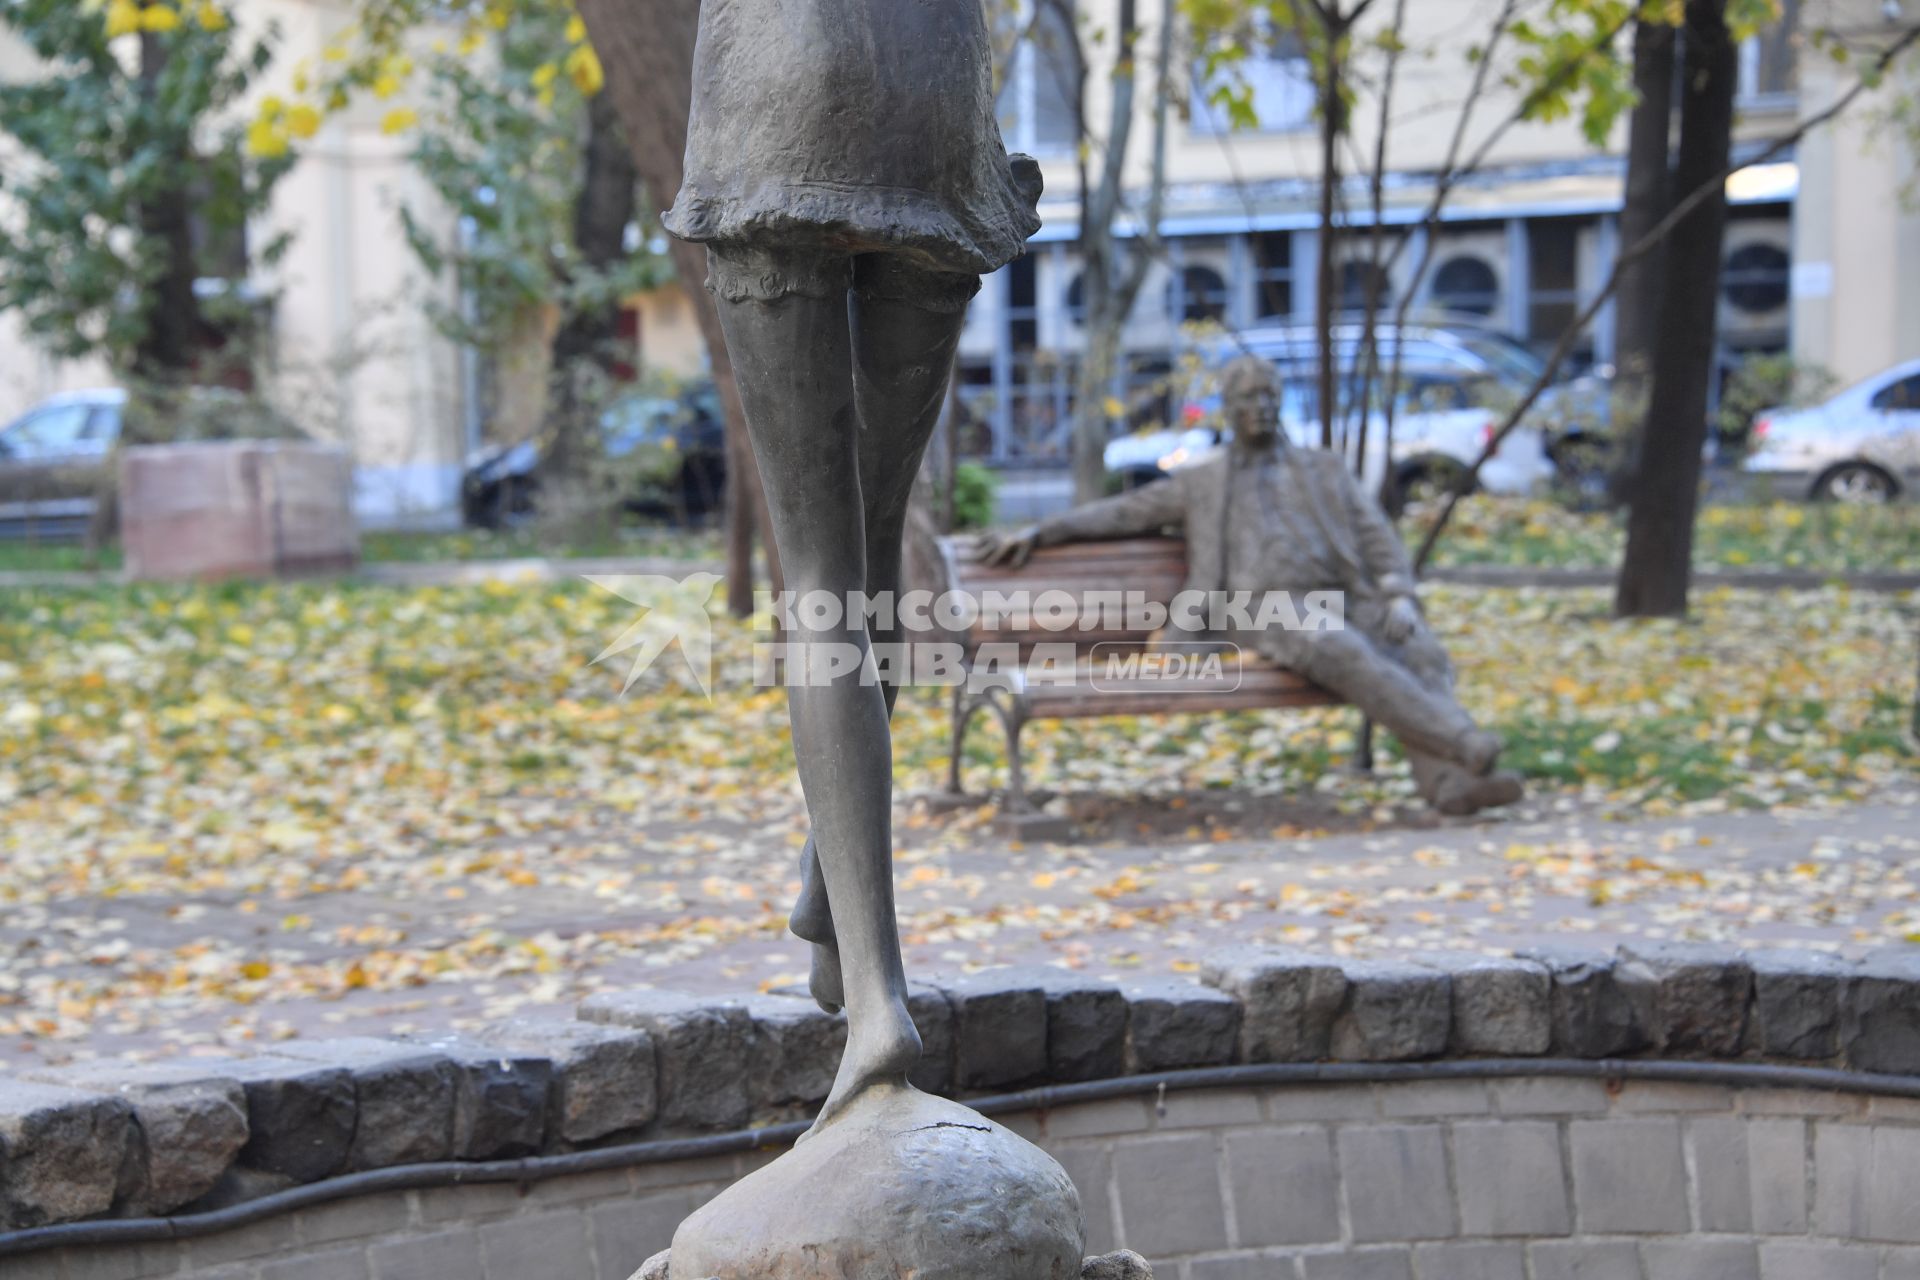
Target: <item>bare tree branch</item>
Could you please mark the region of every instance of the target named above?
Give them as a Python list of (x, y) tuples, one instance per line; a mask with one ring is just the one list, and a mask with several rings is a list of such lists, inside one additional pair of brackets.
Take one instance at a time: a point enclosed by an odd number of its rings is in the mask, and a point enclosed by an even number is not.
[[(1358, 421), (1353, 463), (1355, 475), (1363, 478), (1370, 425), (1370, 399), (1378, 365), (1376, 320), (1385, 269), (1382, 262), (1384, 239), (1384, 195), (1387, 160), (1388, 121), (1401, 53), (1407, 0), (1396, 0), (1388, 35), (1387, 59), (1379, 99), (1379, 116), (1368, 188), (1372, 218), (1369, 241), (1369, 269), (1361, 346), (1363, 365), (1356, 394)], [(1391, 439), (1389, 434), (1386, 466), (1391, 467)]]

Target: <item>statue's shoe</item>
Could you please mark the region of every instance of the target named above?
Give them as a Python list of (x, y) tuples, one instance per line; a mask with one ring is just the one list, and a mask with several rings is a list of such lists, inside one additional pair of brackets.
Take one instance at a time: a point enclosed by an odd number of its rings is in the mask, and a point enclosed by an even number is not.
[(1524, 785), (1518, 774), (1508, 771), (1474, 777), (1457, 771), (1449, 771), (1436, 790), (1431, 802), (1437, 811), (1450, 816), (1468, 816), (1486, 809), (1515, 803), (1524, 797)]

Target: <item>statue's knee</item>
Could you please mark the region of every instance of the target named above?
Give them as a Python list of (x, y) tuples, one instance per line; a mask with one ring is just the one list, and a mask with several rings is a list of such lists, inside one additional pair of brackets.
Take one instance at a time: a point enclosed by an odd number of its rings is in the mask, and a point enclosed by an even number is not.
[(1444, 648), (1430, 636), (1422, 634), (1412, 638), (1402, 647), (1400, 657), (1403, 665), (1417, 676), (1422, 682), (1431, 686), (1450, 686), (1452, 682), (1452, 664)]

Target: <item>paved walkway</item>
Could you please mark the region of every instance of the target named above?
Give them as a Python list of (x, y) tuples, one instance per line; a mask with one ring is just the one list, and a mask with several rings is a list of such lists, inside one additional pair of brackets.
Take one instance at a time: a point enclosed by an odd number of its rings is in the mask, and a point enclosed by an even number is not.
[[(1002, 962), (1047, 961), (1118, 978), (1191, 972), (1207, 952), (1237, 940), (1289, 943), (1348, 952), (1457, 949), (1504, 951), (1537, 943), (1661, 937), (1860, 951), (1920, 934), (1920, 787), (1849, 806), (1622, 821), (1567, 797), (1496, 820), (1452, 822), (1415, 812), (1347, 820), (1300, 800), (1199, 793), (1171, 806), (1113, 799), (1080, 804), (1092, 838), (1070, 844), (1022, 847), (990, 834), (983, 813), (902, 813), (898, 862), (900, 912), (910, 970), (929, 973)], [(0, 925), (0, 955), (15, 954), (14, 973), (129, 974), (185, 963), (230, 970), (242, 954), (282, 970), (351, 966), (384, 981), (245, 1004), (135, 996), (101, 1004), (88, 1040), (52, 1042), (0, 1037), (0, 1065), (106, 1053), (164, 1054), (219, 1044), (481, 1024), (510, 1012), (565, 1010), (593, 989), (645, 985), (735, 993), (799, 981), (806, 949), (782, 930), (803, 818), (792, 807), (743, 824), (688, 818), (635, 833), (611, 813), (528, 860), (539, 883), (487, 888), (450, 872), (442, 897), (380, 899), (362, 889), (263, 905), (210, 894), (197, 902), (128, 898), (11, 913)]]

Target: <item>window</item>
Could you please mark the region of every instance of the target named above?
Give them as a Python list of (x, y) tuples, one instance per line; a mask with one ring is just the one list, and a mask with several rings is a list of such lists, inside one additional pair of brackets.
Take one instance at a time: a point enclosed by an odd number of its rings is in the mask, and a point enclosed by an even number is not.
[(1233, 127), (1225, 109), (1211, 100), (1215, 90), (1224, 87), (1248, 99), (1262, 132), (1279, 132), (1303, 129), (1313, 121), (1316, 92), (1311, 65), (1297, 36), (1290, 30), (1277, 26), (1267, 12), (1257, 12), (1246, 40), (1248, 56), (1223, 78), (1207, 79), (1203, 65), (1195, 64), (1191, 93), (1192, 129), (1200, 133), (1228, 133)]
[(6, 433), (6, 442), (21, 457), (56, 457), (86, 451), (83, 443), (97, 433), (89, 431), (94, 408), (86, 404), (77, 403), (53, 406), (31, 414)]
[(1034, 257), (1024, 255), (1008, 264), (1007, 316), (1012, 344), (1016, 350), (1030, 352), (1038, 343), (1037, 274)]
[(1737, 96), (1743, 100), (1782, 98), (1794, 94), (1797, 83), (1797, 0), (1784, 0), (1779, 21), (1742, 41), (1738, 53), (1738, 73)]
[(1402, 412), (1443, 412), (1473, 408), (1485, 400), (1487, 392), (1484, 382), (1451, 370), (1417, 370), (1404, 375), (1398, 404)]
[(1885, 412), (1920, 410), (1920, 375), (1914, 375), (1891, 384), (1875, 394), (1871, 401), (1872, 409)]
[[(1084, 272), (1075, 274), (1065, 291), (1064, 304), (1068, 322), (1077, 327), (1085, 327), (1088, 312), (1086, 276)], [(1122, 248), (1115, 256), (1114, 272), (1116, 276), (1125, 276), (1128, 260), (1125, 252)], [(1015, 259), (1016, 264), (1026, 259)]]
[(1292, 232), (1270, 232), (1252, 235), (1249, 239), (1253, 270), (1254, 302), (1254, 318), (1258, 321), (1291, 318), (1293, 306)]
[(1535, 220), (1527, 225), (1530, 289), (1528, 312), (1528, 338), (1537, 344), (1552, 345), (1572, 325), (1578, 314), (1580, 298), (1578, 287), (1578, 240), (1580, 224), (1571, 219)]
[(1788, 253), (1773, 244), (1749, 243), (1738, 248), (1728, 255), (1723, 269), (1722, 292), (1727, 302), (1739, 311), (1752, 314), (1769, 312), (1786, 305), (1789, 295), (1790, 262)]
[(1176, 282), (1170, 282), (1167, 311), (1182, 322), (1217, 322), (1225, 320), (1228, 303), (1227, 282), (1218, 271), (1206, 266), (1188, 266), (1182, 270)]
[(1009, 149), (1041, 154), (1071, 151), (1079, 142), (1078, 90), (1081, 77), (1074, 12), (1070, 0), (1030, 0), (1037, 6), (1030, 35), (1017, 47), (1001, 88), (998, 110)]
[(1392, 284), (1382, 269), (1366, 261), (1353, 260), (1341, 264), (1339, 275), (1339, 309), (1350, 312), (1366, 312), (1370, 303), (1375, 307), (1386, 307), (1392, 302)]
[(1499, 285), (1494, 269), (1482, 259), (1471, 255), (1459, 255), (1451, 258), (1441, 264), (1434, 274), (1431, 290), (1435, 303), (1447, 311), (1478, 316), (1490, 316), (1498, 303)]

